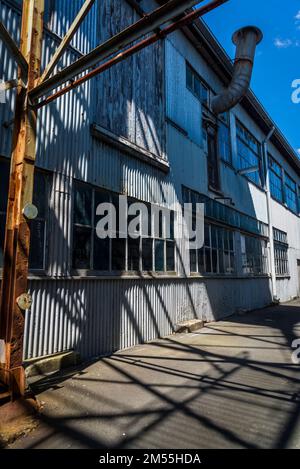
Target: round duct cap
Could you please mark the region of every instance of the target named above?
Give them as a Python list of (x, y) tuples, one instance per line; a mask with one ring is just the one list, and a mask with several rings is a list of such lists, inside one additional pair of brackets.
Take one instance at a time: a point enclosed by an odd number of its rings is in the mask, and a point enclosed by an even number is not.
[(233, 35), (232, 40), (235, 45), (237, 45), (241, 35), (244, 35), (248, 33), (249, 32), (253, 32), (256, 34), (257, 38), (257, 44), (258, 44), (262, 41), (263, 37), (263, 33), (262, 32), (258, 27), (254, 26), (245, 26), (236, 31)]

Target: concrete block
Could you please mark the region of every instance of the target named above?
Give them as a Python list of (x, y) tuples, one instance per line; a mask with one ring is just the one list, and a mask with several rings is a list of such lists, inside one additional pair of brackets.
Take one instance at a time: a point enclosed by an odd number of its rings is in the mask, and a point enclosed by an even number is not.
[(192, 320), (184, 321), (175, 325), (175, 329), (176, 333), (190, 333), (195, 331), (204, 327), (204, 321), (202, 320), (194, 319)]
[(78, 352), (70, 351), (72, 352), (67, 352), (39, 358), (38, 359), (26, 360), (24, 364), (25, 368), (26, 377), (32, 377), (40, 375), (45, 375), (56, 372), (60, 371), (62, 369), (78, 365), (80, 362), (80, 356)]

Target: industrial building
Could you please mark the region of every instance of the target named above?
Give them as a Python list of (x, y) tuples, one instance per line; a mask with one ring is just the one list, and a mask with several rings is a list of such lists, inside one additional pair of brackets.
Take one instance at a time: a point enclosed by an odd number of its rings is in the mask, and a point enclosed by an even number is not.
[[(29, 286), (34, 303), (25, 314), (24, 360), (71, 350), (78, 351), (83, 359), (109, 354), (117, 350), (173, 333), (179, 322), (196, 318), (206, 321), (218, 320), (239, 311), (260, 308), (277, 300), (286, 301), (298, 296), (300, 291), (300, 160), (251, 90), (229, 111), (216, 114), (212, 106), (213, 99), (228, 86), (234, 73), (234, 65), (205, 23), (200, 19), (146, 48), (39, 110), (34, 200), (39, 212), (31, 227), (30, 277)], [(112, 239), (100, 240), (94, 235), (97, 219), (95, 208), (100, 200), (113, 201), (120, 193), (133, 201), (141, 201), (171, 210), (175, 203), (205, 203), (205, 240), (203, 248), (191, 251), (185, 237), (176, 238), (175, 234), (143, 237), (136, 240)], [(139, 19), (141, 10), (150, 11), (159, 4), (153, 1), (96, 0), (59, 65), (61, 69)], [(82, 4), (80, 0), (70, 2), (55, 0), (46, 2), (42, 68), (47, 64)], [(0, 104), (0, 240), (3, 248), (8, 186), (15, 90), (6, 92), (6, 105)], [(0, 19), (17, 42), (19, 36), (21, 12), (20, 1), (0, 0)], [(0, 41), (0, 77), (6, 81), (16, 76), (17, 65)], [(178, 229), (184, 229), (179, 212), (175, 218)]]

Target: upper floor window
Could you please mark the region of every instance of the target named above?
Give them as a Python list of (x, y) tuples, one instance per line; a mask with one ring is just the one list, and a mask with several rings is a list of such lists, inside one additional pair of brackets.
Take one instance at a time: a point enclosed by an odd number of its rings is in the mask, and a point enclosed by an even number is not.
[(261, 146), (257, 139), (237, 120), (236, 122), (237, 136), (238, 164), (238, 169), (243, 170), (249, 169), (249, 173), (246, 173), (247, 177), (258, 185), (262, 185), (262, 178), (261, 155)]
[(299, 212), (298, 211), (297, 196), (297, 188), (296, 184), (293, 180), (289, 175), (285, 173), (285, 200), (288, 208), (295, 213)]
[[(29, 260), (29, 268), (32, 270), (44, 270), (46, 267), (46, 239), (47, 217), (47, 212), (49, 196), (50, 184), (49, 176), (48, 174), (37, 169), (35, 171), (33, 197), (33, 203), (38, 209), (38, 217), (35, 219), (30, 221), (31, 245)], [(5, 233), (5, 228), (7, 207), (8, 193), (10, 160), (0, 160), (0, 188), (1, 192), (0, 203), (0, 268), (3, 268), (3, 253)]]
[(220, 188), (219, 159), (218, 154), (217, 136), (217, 132), (216, 127), (208, 123), (204, 119), (203, 126), (203, 135), (205, 151), (207, 155), (207, 162), (208, 182), (209, 188), (215, 190), (219, 190)]
[(229, 113), (224, 113), (219, 116), (218, 123), (218, 154), (220, 158), (229, 163), (233, 162), (232, 161), (232, 154), (231, 143), (230, 130)]
[(287, 238), (287, 233), (273, 227), (274, 245), (275, 268), (276, 276), (285, 275), (289, 275), (288, 249), (289, 249)]
[(190, 269), (191, 273), (212, 274), (233, 274), (235, 271), (235, 259), (234, 236), (234, 232), (225, 228), (210, 224), (205, 223), (204, 242), (203, 248), (197, 250), (193, 249), (190, 250)]
[[(119, 198), (118, 194), (99, 189), (84, 183), (75, 182), (74, 205), (73, 246), (73, 269), (86, 270), (112, 273), (125, 271), (138, 272), (175, 272), (175, 251), (174, 228), (175, 219), (174, 212), (164, 208), (160, 208), (158, 233), (155, 233), (151, 221), (151, 206), (146, 203), (149, 215), (147, 230), (142, 229), (140, 233), (135, 237), (124, 236), (119, 221)], [(102, 217), (96, 214), (96, 209), (100, 203), (108, 203), (113, 205), (115, 209), (116, 221), (114, 237), (98, 238), (95, 227)], [(130, 204), (138, 202), (128, 198), (126, 210), (130, 209)], [(128, 215), (129, 224), (136, 216)], [(170, 226), (167, 231), (167, 222)]]
[(244, 275), (245, 274), (260, 275), (264, 275), (268, 274), (268, 259), (267, 244), (266, 240), (259, 238), (250, 236), (242, 235), (241, 238), (242, 267)]
[(270, 191), (273, 198), (282, 203), (283, 203), (284, 197), (283, 193), (282, 174), (282, 169), (280, 165), (269, 155), (268, 159), (269, 163), (270, 187)]
[(186, 62), (186, 85), (189, 90), (198, 98), (201, 103), (207, 106), (209, 105), (209, 88), (204, 84), (199, 75), (190, 65), (190, 64)]

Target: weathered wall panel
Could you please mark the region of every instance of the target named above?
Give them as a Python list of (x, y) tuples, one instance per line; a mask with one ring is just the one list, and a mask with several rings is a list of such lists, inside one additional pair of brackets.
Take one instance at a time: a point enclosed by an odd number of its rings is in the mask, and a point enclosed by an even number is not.
[[(26, 331), (24, 355), (27, 359), (72, 349), (79, 351), (84, 359), (106, 354), (172, 333), (177, 322), (194, 318), (201, 318), (209, 321), (233, 314), (238, 308), (251, 309), (270, 304), (269, 279), (239, 280), (229, 280), (225, 282), (221, 280), (171, 279), (99, 280), (74, 280), (30, 281), (30, 288), (34, 299), (33, 306), (26, 316)], [(257, 291), (257, 295), (253, 295), (253, 291)]]

